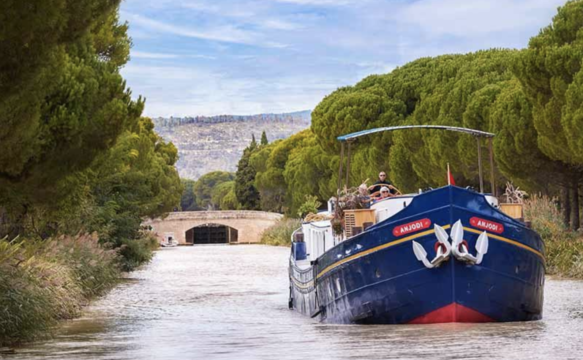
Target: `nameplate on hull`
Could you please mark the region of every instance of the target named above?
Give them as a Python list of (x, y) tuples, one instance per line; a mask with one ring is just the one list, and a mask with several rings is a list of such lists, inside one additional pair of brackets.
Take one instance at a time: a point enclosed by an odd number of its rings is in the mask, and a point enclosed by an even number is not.
[(431, 225), (431, 220), (427, 218), (419, 220), (398, 226), (393, 229), (393, 236), (398, 237), (429, 228)]
[(502, 224), (476, 217), (471, 217), (470, 222), (471, 226), (484, 230), (500, 234), (504, 232), (504, 227)]

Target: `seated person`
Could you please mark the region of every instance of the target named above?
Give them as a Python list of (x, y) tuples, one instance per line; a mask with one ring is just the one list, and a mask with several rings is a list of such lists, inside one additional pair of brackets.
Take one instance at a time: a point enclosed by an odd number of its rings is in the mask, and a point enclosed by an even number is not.
[(358, 193), (357, 197), (359, 202), (362, 207), (366, 209), (370, 208), (370, 204), (373, 199), (369, 196), (369, 192), (365, 182), (358, 187)]
[(386, 180), (386, 173), (384, 172), (380, 172), (379, 175), (379, 180), (378, 180), (372, 185), (369, 187), (372, 197), (381, 195), (379, 193), (382, 187), (387, 187), (392, 195), (395, 195), (397, 192), (390, 181)]
[(390, 192), (389, 188), (384, 186), (380, 189), (380, 196), (375, 198), (374, 199), (375, 202), (378, 201), (386, 199), (392, 196), (393, 196)]

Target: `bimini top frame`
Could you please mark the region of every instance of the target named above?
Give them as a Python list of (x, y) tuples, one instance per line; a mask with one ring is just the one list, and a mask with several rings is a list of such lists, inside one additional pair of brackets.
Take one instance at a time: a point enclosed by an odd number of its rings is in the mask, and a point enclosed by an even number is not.
[(481, 138), (487, 138), (488, 142), (491, 173), (491, 184), (492, 194), (496, 196), (494, 169), (493, 151), (492, 140), (495, 134), (477, 130), (465, 128), (440, 125), (406, 125), (404, 126), (386, 127), (366, 130), (337, 137), (337, 140), (342, 141), (341, 154), (339, 170), (338, 185), (338, 195), (340, 194), (342, 175), (342, 171), (344, 160), (344, 143), (348, 143), (348, 150), (346, 170), (346, 186), (348, 186), (350, 165), (350, 145), (360, 137), (376, 133), (390, 131), (414, 129), (427, 129), (453, 131), (469, 134), (476, 137), (478, 149), (478, 164), (479, 170), (480, 192), (484, 192), (482, 168)]
[(465, 133), (470, 134), (474, 136), (481, 137), (491, 138), (495, 136), (494, 134), (482, 131), (465, 128), (448, 126), (438, 125), (408, 125), (406, 126), (386, 127), (366, 130), (345, 135), (337, 137), (337, 140), (344, 142), (354, 140), (362, 136), (368, 135), (380, 132), (411, 129), (430, 129), (445, 130)]

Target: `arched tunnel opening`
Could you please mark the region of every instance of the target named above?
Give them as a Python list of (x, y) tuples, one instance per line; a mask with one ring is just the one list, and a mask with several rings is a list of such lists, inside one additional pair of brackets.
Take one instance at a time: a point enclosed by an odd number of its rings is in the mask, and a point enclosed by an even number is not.
[(197, 226), (192, 228), (186, 232), (186, 243), (195, 245), (196, 244), (225, 244), (238, 242), (238, 230), (234, 228), (225, 225), (209, 223)]

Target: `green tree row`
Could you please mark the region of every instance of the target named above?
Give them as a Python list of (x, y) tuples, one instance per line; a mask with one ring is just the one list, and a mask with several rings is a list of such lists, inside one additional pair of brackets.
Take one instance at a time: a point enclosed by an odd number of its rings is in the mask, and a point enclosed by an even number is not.
[(142, 218), (159, 216), (173, 210), (179, 203), (182, 186), (174, 165), (177, 159), (177, 149), (170, 143), (166, 143), (155, 133), (152, 121), (141, 116), (144, 105), (144, 99), (133, 100), (120, 71), (129, 59), (131, 41), (127, 35), (128, 24), (120, 24), (118, 16), (120, 0), (39, 0), (23, 1), (7, 0), (0, 5), (0, 54), (0, 141), (0, 238), (18, 236), (44, 238), (87, 231), (99, 233), (101, 240), (120, 247), (138, 237)]
[[(255, 196), (261, 209), (294, 215), (305, 200), (305, 195), (316, 195), (324, 202), (336, 193), (340, 147), (336, 137), (348, 133), (385, 126), (432, 124), (468, 127), (494, 133), (495, 180), (500, 194), (507, 179), (528, 191), (562, 196), (565, 221), (575, 228), (579, 228), (579, 196), (583, 166), (583, 42), (583, 0), (568, 1), (559, 11), (551, 24), (530, 40), (528, 48), (521, 50), (492, 49), (463, 55), (447, 55), (431, 58), (421, 58), (396, 69), (389, 74), (369, 76), (353, 86), (340, 88), (324, 98), (313, 112), (311, 128), (289, 138), (251, 149), (241, 159), (246, 170), (237, 181), (236, 186), (252, 186), (259, 195)], [(450, 163), (455, 180), (460, 185), (478, 187), (478, 149), (476, 139), (464, 134), (431, 130), (412, 130), (371, 135), (356, 142), (351, 149), (350, 185), (355, 186), (367, 179), (375, 180), (379, 170), (387, 171), (395, 184), (403, 191), (412, 192), (420, 188), (441, 186), (446, 183), (445, 164)], [(485, 140), (481, 143), (485, 175), (490, 173), (487, 144)], [(244, 208), (255, 208), (257, 204), (241, 202)]]

